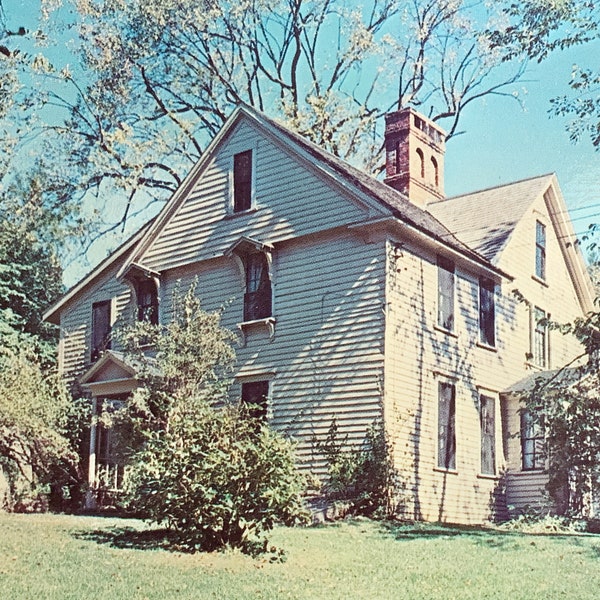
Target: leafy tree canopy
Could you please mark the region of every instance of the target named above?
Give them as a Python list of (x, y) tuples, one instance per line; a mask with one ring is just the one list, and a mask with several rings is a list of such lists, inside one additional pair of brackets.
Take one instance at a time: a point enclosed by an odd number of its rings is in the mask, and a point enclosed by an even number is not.
[(50, 45), (61, 22), (78, 62), (70, 66), (53, 64), (51, 46), (29, 57), (30, 75), (37, 82), (27, 100), (47, 121), (40, 124), (39, 146), (48, 148), (36, 159), (46, 176), (47, 194), (54, 203), (69, 202), (75, 211), (82, 198), (91, 199), (114, 228), (144, 210), (153, 210), (178, 184), (237, 103), (244, 102), (266, 112), (336, 154), (375, 173), (381, 167), (379, 117), (391, 109), (413, 106), (444, 124), (451, 136), (459, 132), (459, 117), (470, 103), (491, 93), (514, 97), (512, 86), (524, 73), (522, 64), (506, 65), (483, 33), (500, 10), (483, 1), (441, 0), (369, 0), (363, 3), (330, 0), (44, 0), (47, 18), (36, 38)]

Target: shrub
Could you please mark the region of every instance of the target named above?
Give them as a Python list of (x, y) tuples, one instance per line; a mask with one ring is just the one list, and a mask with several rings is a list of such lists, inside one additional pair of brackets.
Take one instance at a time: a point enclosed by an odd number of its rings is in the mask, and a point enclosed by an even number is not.
[(324, 487), (325, 496), (327, 500), (335, 502), (341, 501), (349, 506), (349, 513), (377, 518), (391, 516), (394, 511), (393, 497), (398, 485), (398, 477), (392, 463), (389, 445), (382, 423), (374, 423), (368, 430), (360, 448), (352, 448), (348, 446), (347, 436), (340, 436), (335, 418), (330, 425), (327, 437), (323, 443), (315, 439), (316, 449), (325, 456), (328, 470), (328, 479)]
[(302, 498), (302, 480), (296, 468), (291, 444), (268, 427), (257, 423), (235, 407), (213, 408), (205, 400), (199, 400), (171, 419), (168, 431), (151, 431), (143, 448), (137, 455), (128, 479), (131, 500), (136, 509), (155, 522), (165, 524), (175, 532), (178, 543), (185, 549), (210, 551), (228, 546), (251, 552), (265, 549), (268, 543), (264, 535), (278, 521), (290, 525), (307, 520)]
[[(133, 443), (129, 451), (130, 459), (127, 482), (130, 507), (152, 521), (165, 524), (175, 532), (178, 544), (183, 549), (212, 551), (229, 545), (253, 553), (267, 546), (265, 535), (277, 520), (290, 525), (307, 519), (302, 499), (303, 479), (296, 469), (292, 444), (228, 400), (228, 383), (224, 378), (233, 361), (232, 334), (220, 326), (220, 314), (203, 312), (192, 288), (184, 297), (175, 299), (175, 320), (164, 327), (141, 324), (128, 329), (123, 335), (129, 354), (139, 366), (138, 378), (141, 384), (125, 407), (125, 414), (130, 420)], [(150, 340), (153, 346), (153, 357), (146, 356), (143, 350)]]

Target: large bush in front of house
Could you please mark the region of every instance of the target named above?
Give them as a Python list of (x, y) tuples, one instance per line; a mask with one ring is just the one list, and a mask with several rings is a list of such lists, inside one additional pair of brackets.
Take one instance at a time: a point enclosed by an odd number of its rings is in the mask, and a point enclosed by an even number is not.
[(30, 511), (47, 509), (52, 490), (61, 495), (62, 489), (78, 485), (77, 471), (78, 459), (70, 430), (77, 410), (56, 370), (43, 365), (35, 348), (25, 344), (18, 350), (0, 348), (0, 470), (3, 474), (3, 488), (0, 492), (0, 508), (18, 511)]
[(230, 402), (226, 378), (234, 362), (233, 334), (220, 326), (220, 312), (209, 313), (201, 309), (193, 287), (182, 297), (176, 294), (173, 301), (173, 320), (163, 327), (142, 323), (123, 330), (121, 337), (131, 361), (138, 366), (138, 377), (141, 384), (119, 418), (127, 418), (133, 431), (127, 479), (129, 505), (149, 519), (172, 529), (178, 546), (190, 550), (214, 550), (228, 546), (254, 552), (267, 546), (265, 535), (277, 521), (290, 524), (305, 520), (306, 514), (302, 498), (304, 478), (297, 472), (292, 444), (264, 424), (251, 417), (245, 407)]

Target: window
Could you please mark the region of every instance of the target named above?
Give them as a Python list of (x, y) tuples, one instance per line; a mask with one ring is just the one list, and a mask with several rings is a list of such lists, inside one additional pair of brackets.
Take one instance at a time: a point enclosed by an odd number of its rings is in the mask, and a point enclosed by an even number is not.
[(244, 298), (244, 321), (250, 321), (268, 318), (272, 316), (272, 290), (266, 254), (262, 252), (256, 253), (248, 254), (245, 259), (246, 291)]
[(111, 300), (99, 302), (92, 304), (92, 319), (91, 342), (91, 361), (95, 361), (106, 349), (110, 349), (111, 345), (110, 335), (111, 325)]
[(538, 221), (536, 221), (536, 240), (535, 275), (539, 278), (545, 280), (546, 278), (546, 229), (545, 225)]
[(547, 319), (550, 317), (541, 309), (535, 306), (533, 310), (532, 337), (532, 349), (531, 353), (533, 363), (538, 366), (544, 368), (549, 367), (549, 351), (548, 336)]
[(439, 187), (439, 171), (438, 164), (435, 158), (431, 157), (432, 170), (433, 174), (433, 182), (435, 186), (435, 187)]
[(544, 442), (541, 424), (535, 422), (530, 412), (524, 409), (521, 413), (521, 426), (520, 430), (521, 436), (522, 471), (544, 469), (545, 465), (544, 450)]
[(252, 150), (248, 150), (234, 155), (233, 178), (233, 186), (234, 190), (233, 207), (234, 212), (239, 212), (251, 209), (252, 197)]
[(419, 162), (419, 169), (420, 177), (424, 179), (425, 177), (425, 162), (424, 155), (421, 149), (417, 148), (416, 151), (417, 156), (418, 154)]
[(495, 456), (495, 398), (481, 394), (480, 399), (480, 418), (481, 440), (481, 474), (495, 475), (496, 471)]
[(269, 381), (257, 381), (255, 382), (242, 383), (242, 403), (248, 407), (248, 412), (251, 417), (263, 421), (267, 421), (267, 406), (269, 390)]
[(447, 382), (439, 382), (438, 387), (438, 467), (445, 469), (456, 469), (456, 445), (455, 422), (455, 385)]
[(438, 325), (451, 332), (454, 328), (454, 264), (450, 261), (438, 256)]
[(479, 283), (479, 322), (480, 342), (488, 346), (495, 346), (495, 299), (494, 295), (495, 289), (494, 283), (490, 280), (482, 278)]
[(153, 279), (149, 278), (138, 282), (136, 289), (137, 301), (137, 319), (141, 322), (147, 322), (157, 326), (158, 322), (158, 292), (156, 283)]

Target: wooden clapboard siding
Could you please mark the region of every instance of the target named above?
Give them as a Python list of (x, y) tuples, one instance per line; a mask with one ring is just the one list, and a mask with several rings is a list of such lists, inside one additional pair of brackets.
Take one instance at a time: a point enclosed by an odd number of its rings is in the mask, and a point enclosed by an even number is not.
[[(130, 289), (126, 285), (116, 280), (115, 276), (120, 265), (115, 265), (100, 276), (71, 302), (69, 309), (61, 312), (61, 340), (59, 346), (62, 373), (70, 384), (90, 365), (92, 314), (92, 307), (94, 303), (107, 300), (111, 300), (111, 320), (113, 325), (124, 319), (129, 318)], [(113, 342), (113, 348), (117, 347)]]
[[(264, 327), (248, 332), (245, 346), (237, 348), (236, 373), (240, 376), (260, 377), (261, 373), (272, 381), (271, 424), (296, 440), (299, 460), (312, 470), (322, 469), (322, 459), (314, 458), (313, 436), (325, 436), (334, 416), (343, 436), (348, 435), (351, 443), (361, 443), (369, 426), (381, 416), (381, 392), (383, 369), (383, 317), (382, 302), (385, 277), (385, 248), (383, 242), (368, 244), (355, 234), (338, 232), (331, 235), (312, 236), (275, 245), (274, 314), (276, 321), (274, 338), (270, 340)], [(223, 325), (234, 330), (243, 319), (243, 290), (239, 272), (231, 257), (201, 262), (163, 274), (163, 315), (170, 319), (169, 297), (176, 284), (184, 291), (195, 279), (204, 309), (215, 310), (229, 301), (223, 313)], [(239, 386), (232, 386), (232, 396), (239, 395)]]
[[(364, 217), (366, 213), (296, 158), (292, 157), (273, 141), (263, 135), (247, 122), (243, 120), (220, 149), (197, 181), (195, 188), (147, 251), (143, 259), (144, 264), (161, 271), (194, 262), (220, 256), (242, 235), (273, 243), (317, 232), (346, 223), (352, 223)], [(229, 178), (234, 153), (251, 148), (256, 154), (255, 193), (256, 211), (234, 215), (229, 215)]]
[(548, 496), (545, 489), (548, 479), (547, 473), (538, 471), (534, 472), (511, 472), (506, 475), (506, 498), (508, 507), (511, 514), (515, 516), (530, 509), (538, 510), (543, 507), (549, 507)]

